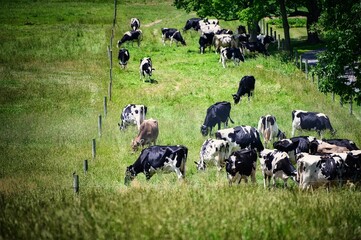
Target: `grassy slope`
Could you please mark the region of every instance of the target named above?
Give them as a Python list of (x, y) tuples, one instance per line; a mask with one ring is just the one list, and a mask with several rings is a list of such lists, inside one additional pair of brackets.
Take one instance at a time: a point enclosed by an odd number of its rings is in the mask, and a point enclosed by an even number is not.
[[(257, 79), (255, 95), (251, 102), (245, 101), (232, 108), (231, 116), (236, 123), (256, 126), (259, 116), (270, 113), (276, 115), (281, 128), (290, 136), (292, 109), (301, 109), (326, 112), (329, 116), (340, 137), (352, 139), (361, 146), (361, 139), (356, 130), (360, 128), (360, 122), (318, 91), (294, 66), (280, 63), (276, 57), (250, 59), (237, 68), (230, 63), (228, 69), (223, 69), (214, 53), (198, 54), (198, 33), (192, 32), (183, 34), (188, 43), (187, 47), (163, 46), (160, 39), (160, 27), (183, 27), (186, 19), (193, 16), (174, 9), (169, 2), (151, 1), (119, 5), (115, 39), (119, 39), (128, 28), (129, 19), (135, 15), (141, 19), (144, 39), (140, 48), (127, 44), (131, 57), (128, 69), (120, 70), (116, 63), (116, 48), (113, 47), (114, 76), (113, 89), (113, 101), (108, 104), (108, 115), (104, 118), (103, 137), (97, 137), (97, 116), (102, 113), (103, 97), (107, 95), (109, 63), (106, 52), (109, 42), (113, 11), (113, 4), (99, 1), (58, 3), (45, 1), (32, 3), (8, 3), (1, 9), (0, 42), (0, 119), (2, 123), (0, 138), (0, 213), (0, 238), (45, 238), (49, 237), (106, 238), (155, 238), (160, 236), (178, 238), (305, 238), (312, 235), (315, 239), (329, 236), (351, 239), (360, 235), (360, 193), (343, 190), (326, 193), (322, 190), (312, 194), (299, 193), (297, 189), (266, 192), (262, 186), (244, 186), (229, 188), (224, 173), (217, 174), (212, 168), (207, 173), (196, 174), (193, 161), (198, 159), (199, 150), (204, 140), (199, 131), (207, 107), (217, 101), (231, 101), (231, 94), (236, 91), (240, 77), (253, 74)], [(122, 185), (125, 167), (133, 162), (138, 156), (130, 153), (130, 139), (136, 135), (135, 127), (120, 133), (117, 126), (121, 109), (128, 103), (140, 103), (149, 106), (149, 116), (158, 119), (160, 127), (159, 144), (185, 144), (189, 149), (187, 180), (182, 184), (177, 184), (173, 174), (154, 176), (148, 184), (141, 174), (129, 189)], [(153, 75), (159, 84), (144, 83), (139, 80), (138, 61), (145, 56), (151, 56), (156, 70)], [(80, 176), (81, 195), (74, 197), (71, 188), (73, 171), (77, 171)], [(97, 141), (97, 158), (91, 161), (91, 141), (95, 137)], [(82, 169), (83, 159), (90, 159), (89, 174), (83, 175)], [(349, 206), (346, 211), (339, 204), (346, 198)], [(234, 29), (237, 23), (228, 22), (221, 25)]]

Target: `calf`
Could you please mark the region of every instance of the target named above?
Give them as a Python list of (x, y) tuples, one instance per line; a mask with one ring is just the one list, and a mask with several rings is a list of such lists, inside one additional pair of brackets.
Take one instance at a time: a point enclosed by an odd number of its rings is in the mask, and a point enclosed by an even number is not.
[(293, 110), (292, 113), (292, 136), (294, 136), (295, 130), (307, 130), (309, 131), (314, 130), (319, 134), (317, 135), (321, 136), (321, 132), (326, 130), (330, 130), (331, 134), (334, 135), (335, 131), (332, 127), (329, 119), (324, 113), (314, 112), (309, 112), (301, 110)]
[(152, 67), (152, 62), (150, 57), (146, 57), (140, 60), (140, 68), (139, 66), (140, 74), (140, 79), (142, 79), (142, 76), (145, 80), (148, 75), (149, 80), (152, 75), (152, 71), (156, 70)]
[(132, 125), (137, 125), (139, 131), (141, 123), (146, 119), (147, 107), (144, 105), (129, 104), (123, 108), (120, 119), (122, 123), (118, 123), (120, 130), (124, 130), (127, 126)]
[(339, 185), (342, 185), (342, 175), (345, 170), (344, 161), (338, 156), (323, 155), (325, 156), (312, 155), (305, 153), (303, 153), (298, 156), (297, 165), (298, 177), (299, 183), (299, 187), (303, 190), (308, 190), (308, 189), (326, 185), (329, 190), (331, 183), (339, 183)]
[(271, 185), (270, 184), (271, 177), (273, 180), (273, 185), (275, 188), (276, 182), (276, 178), (281, 178), (284, 182), (284, 187), (287, 187), (287, 180), (290, 178), (296, 181), (297, 171), (291, 163), (288, 155), (286, 152), (282, 152), (277, 150), (272, 150), (266, 149), (261, 152), (261, 156), (260, 161), (262, 172), (264, 179), (264, 188)]
[(117, 46), (118, 48), (124, 43), (128, 41), (132, 42), (137, 42), (139, 48), (142, 37), (142, 31), (139, 29), (136, 30), (132, 30), (127, 32), (123, 35), (122, 39), (117, 42)]
[(197, 31), (200, 29), (199, 24), (199, 20), (200, 22), (201, 18), (192, 18), (187, 20), (185, 25), (183, 29), (185, 31), (186, 31), (192, 28), (193, 29)]
[(252, 96), (254, 91), (255, 85), (255, 80), (254, 76), (245, 76), (240, 80), (238, 89), (236, 94), (232, 94), (233, 100), (234, 98), (234, 103), (237, 104), (240, 102), (242, 96), (246, 94), (248, 95), (248, 101), (250, 101), (250, 96)]
[(186, 43), (181, 34), (177, 29), (173, 28), (163, 28), (161, 29), (162, 33), (162, 41), (165, 46), (165, 40), (170, 40), (170, 46), (174, 40), (178, 46), (178, 42), (181, 42), (182, 45), (186, 45)]
[(126, 66), (129, 60), (130, 56), (129, 51), (127, 49), (123, 48), (121, 49), (120, 49), (118, 53), (118, 57), (119, 65), (124, 69)]
[(221, 50), (220, 57), (220, 61), (218, 62), (222, 62), (223, 67), (226, 68), (226, 61), (229, 60), (233, 60), (235, 66), (238, 65), (239, 65), (240, 61), (244, 62), (244, 57), (239, 48), (230, 48), (226, 47), (228, 48), (222, 48)]
[(143, 172), (148, 180), (157, 172), (163, 172), (167, 173), (174, 172), (177, 174), (178, 179), (184, 178), (185, 174), (185, 169), (188, 152), (187, 147), (179, 145), (175, 146), (151, 146), (142, 150), (137, 160), (131, 165), (126, 168), (124, 181), (125, 185), (129, 185), (132, 180), (140, 173)]
[(286, 138), (285, 134), (278, 128), (278, 125), (276, 121), (276, 117), (271, 115), (267, 115), (265, 116), (261, 116), (258, 123), (258, 130), (263, 136), (265, 145), (267, 148), (267, 145), (270, 140), (274, 140), (276, 137), (279, 140)]
[(236, 182), (240, 183), (243, 178), (246, 183), (248, 182), (248, 177), (251, 176), (252, 183), (256, 183), (256, 179), (255, 174), (256, 170), (257, 154), (255, 150), (253, 149), (243, 149), (239, 151), (237, 151), (232, 153), (228, 159), (226, 161), (226, 165), (227, 177), (229, 181), (229, 185), (232, 185), (232, 183)]
[(228, 102), (224, 101), (222, 102), (218, 102), (210, 106), (207, 110), (206, 116), (203, 124), (201, 127), (201, 132), (203, 136), (211, 135), (212, 133), (212, 128), (216, 125), (218, 124), (218, 131), (221, 127), (221, 122), (225, 123), (225, 127), (227, 127), (228, 123), (228, 119), (229, 121), (230, 119), (231, 123), (234, 123), (232, 119), (230, 118), (231, 104)]
[(136, 30), (140, 28), (140, 22), (138, 18), (132, 18), (131, 17), (130, 26), (132, 30)]
[(199, 162), (194, 162), (197, 166), (197, 170), (205, 170), (208, 164), (212, 164), (216, 166), (218, 171), (219, 171), (224, 167), (225, 163), (225, 159), (227, 159), (228, 158), (229, 146), (228, 142), (223, 140), (212, 139), (209, 139), (205, 140), (201, 148), (200, 153), (200, 158)]
[(132, 146), (133, 152), (137, 151), (139, 146), (143, 147), (147, 144), (150, 146), (153, 142), (153, 145), (155, 145), (159, 132), (158, 124), (157, 120), (151, 119), (147, 119), (149, 120), (144, 120), (140, 126), (139, 132), (137, 136), (132, 142)]
[(209, 51), (211, 51), (211, 47), (213, 42), (214, 33), (205, 33), (207, 34), (202, 34), (199, 39), (200, 51), (201, 55), (202, 54), (204, 53), (206, 48), (209, 47)]

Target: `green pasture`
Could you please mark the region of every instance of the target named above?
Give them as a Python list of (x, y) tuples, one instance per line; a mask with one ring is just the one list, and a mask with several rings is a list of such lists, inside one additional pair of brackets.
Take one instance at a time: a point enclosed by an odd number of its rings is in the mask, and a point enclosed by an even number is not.
[[(356, 115), (349, 115), (347, 106), (343, 107), (329, 95), (320, 94), (316, 86), (294, 65), (286, 61), (287, 57), (273, 46), (270, 57), (248, 57), (239, 67), (230, 62), (225, 70), (219, 62), (219, 56), (214, 53), (199, 54), (198, 43), (199, 34), (193, 31), (182, 33), (188, 46), (162, 45), (160, 28), (165, 27), (182, 28), (187, 19), (196, 16), (174, 8), (171, 1), (120, 1), (117, 7), (117, 15), (112, 45), (113, 79), (111, 102), (108, 95), (110, 61), (108, 55), (114, 12), (114, 1), (2, 1), (0, 14), (0, 239), (274, 239), (360, 239), (361, 233), (360, 188), (320, 189), (310, 192), (300, 192), (293, 182), (287, 190), (279, 184), (276, 189), (263, 189), (263, 180), (258, 170), (256, 185), (245, 184), (229, 187), (225, 172), (217, 172), (213, 167), (202, 173), (197, 173), (193, 162), (198, 160), (200, 148), (205, 139), (200, 132), (207, 108), (218, 101), (232, 101), (231, 117), (236, 123), (229, 126), (244, 125), (256, 126), (261, 115), (275, 114), (280, 128), (291, 136), (291, 110), (296, 109), (324, 112), (329, 116), (339, 138), (349, 138), (361, 147), (359, 107), (355, 108)], [(129, 103), (144, 104), (148, 107), (148, 118), (158, 119), (160, 132), (157, 143), (163, 145), (183, 144), (189, 149), (185, 181), (177, 182), (175, 174), (155, 175), (148, 183), (141, 173), (129, 187), (123, 185), (125, 168), (136, 160), (139, 153), (131, 153), (130, 143), (137, 133), (136, 127), (130, 127), (125, 131), (119, 132), (118, 124), (122, 108)], [(130, 17), (139, 17), (144, 37), (140, 47), (130, 43), (123, 44), (130, 52), (131, 58), (125, 71), (118, 66), (116, 43), (129, 28)], [(256, 79), (255, 95), (249, 103), (245, 97), (240, 104), (234, 106), (231, 94), (236, 92), (239, 81), (245, 75), (254, 75)], [(143, 82), (139, 77), (139, 60), (151, 56), (155, 70), (153, 76), (155, 83)], [(305, 38), (305, 29), (291, 29), (291, 38), (299, 41)], [(80, 192), (74, 195), (72, 186), (74, 172), (80, 176)], [(222, 27), (234, 29), (241, 23), (220, 21)], [(98, 115), (103, 115), (102, 135), (98, 136)], [(91, 140), (96, 139), (96, 158), (92, 159)], [(104, 115), (103, 102), (105, 95), (108, 99), (107, 116)], [(88, 173), (82, 172), (85, 158), (89, 163)]]

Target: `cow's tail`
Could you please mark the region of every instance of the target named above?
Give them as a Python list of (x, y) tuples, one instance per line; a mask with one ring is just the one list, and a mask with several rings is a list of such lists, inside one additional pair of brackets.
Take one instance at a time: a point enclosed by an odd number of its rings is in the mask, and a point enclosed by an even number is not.
[(229, 115), (229, 119), (232, 124), (234, 124), (234, 122)]

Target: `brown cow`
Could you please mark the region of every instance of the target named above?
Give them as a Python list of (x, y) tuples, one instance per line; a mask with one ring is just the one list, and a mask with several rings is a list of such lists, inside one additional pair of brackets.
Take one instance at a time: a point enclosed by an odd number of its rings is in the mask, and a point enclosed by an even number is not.
[(324, 154), (341, 153), (348, 152), (349, 150), (348, 148), (327, 143), (327, 142), (316, 140), (315, 140), (310, 143), (310, 153), (313, 154)]
[(140, 126), (139, 132), (137, 136), (133, 141), (132, 139), (132, 148), (134, 152), (137, 151), (139, 146), (145, 147), (143, 146), (147, 144), (150, 146), (152, 142), (154, 146), (155, 145), (159, 133), (158, 124), (157, 120), (155, 120), (151, 118), (152, 119), (144, 120)]

